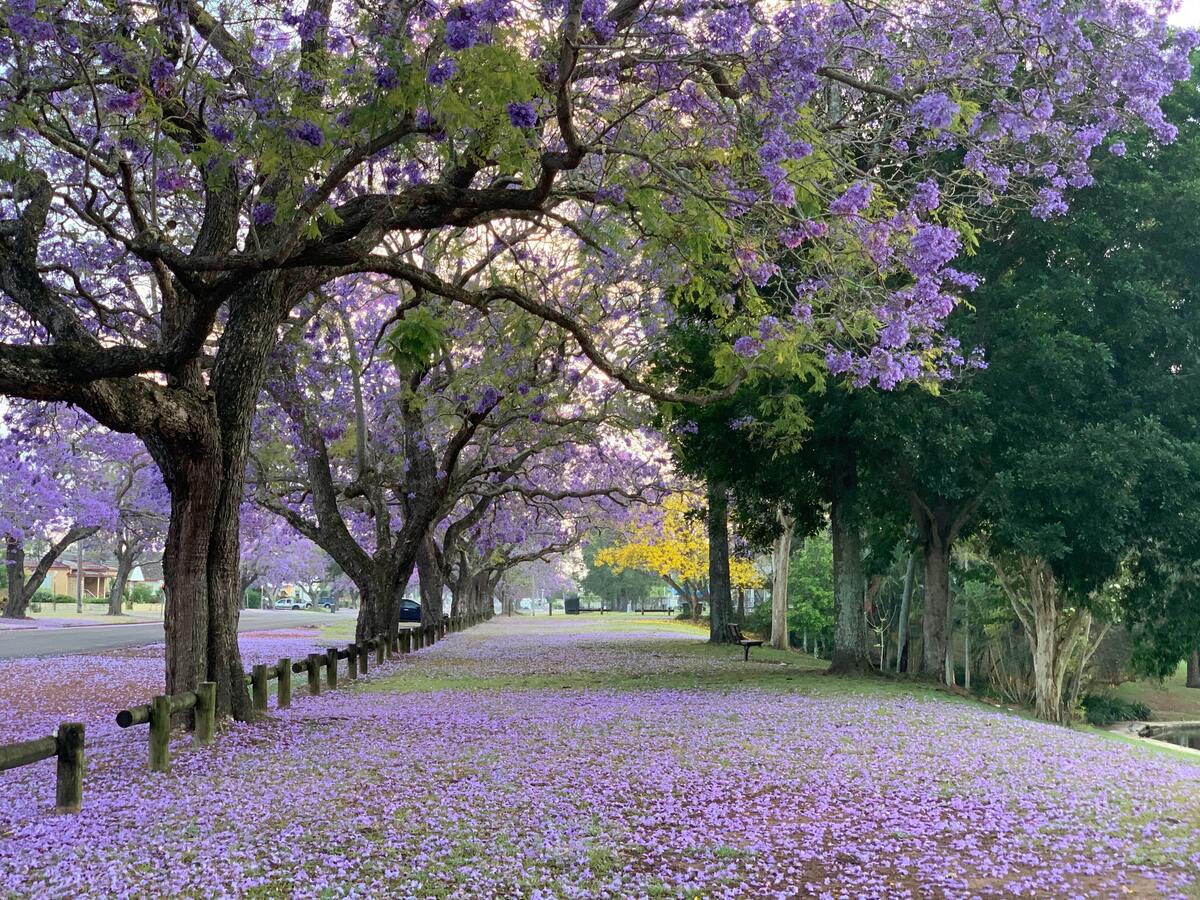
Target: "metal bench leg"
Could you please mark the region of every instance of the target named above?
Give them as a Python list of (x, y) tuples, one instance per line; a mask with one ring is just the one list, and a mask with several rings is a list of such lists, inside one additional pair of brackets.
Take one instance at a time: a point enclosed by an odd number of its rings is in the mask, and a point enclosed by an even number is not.
[(748, 661), (750, 646), (745, 644), (744, 649), (744, 661)]

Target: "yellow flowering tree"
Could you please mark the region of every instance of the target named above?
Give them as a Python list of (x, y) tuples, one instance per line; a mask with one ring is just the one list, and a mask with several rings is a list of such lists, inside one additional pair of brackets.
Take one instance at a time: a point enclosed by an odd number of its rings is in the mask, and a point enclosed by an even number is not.
[[(649, 572), (661, 577), (690, 604), (694, 619), (699, 617), (701, 603), (708, 599), (708, 570), (709, 544), (699, 499), (690, 495), (675, 492), (665, 500), (662, 519), (657, 524), (635, 527), (626, 540), (600, 550), (593, 563), (611, 568), (617, 573), (629, 569)], [(763, 577), (748, 558), (730, 556), (731, 583), (735, 590), (759, 586), (764, 583)]]

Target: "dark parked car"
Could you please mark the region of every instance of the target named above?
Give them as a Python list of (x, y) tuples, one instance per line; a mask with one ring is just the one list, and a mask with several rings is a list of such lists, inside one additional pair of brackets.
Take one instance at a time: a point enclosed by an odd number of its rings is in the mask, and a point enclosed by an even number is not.
[(336, 610), (336, 601), (331, 597), (323, 597), (318, 600), (318, 604), (321, 608), (332, 612), (332, 611)]
[(421, 604), (415, 601), (406, 598), (401, 601), (399, 613), (399, 621), (404, 622), (421, 622)]

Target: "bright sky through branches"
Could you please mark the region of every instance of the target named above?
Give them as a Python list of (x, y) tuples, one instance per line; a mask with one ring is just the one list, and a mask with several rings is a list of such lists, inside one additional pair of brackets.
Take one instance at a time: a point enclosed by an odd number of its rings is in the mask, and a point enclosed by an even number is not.
[(1180, 4), (1180, 8), (1171, 18), (1172, 23), (1177, 25), (1193, 27), (1200, 26), (1200, 0), (1183, 0)]

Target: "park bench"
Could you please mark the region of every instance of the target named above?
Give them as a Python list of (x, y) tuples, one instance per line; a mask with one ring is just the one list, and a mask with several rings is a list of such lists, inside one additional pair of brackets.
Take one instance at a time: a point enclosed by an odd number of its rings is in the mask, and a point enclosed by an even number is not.
[(744, 650), (744, 661), (748, 661), (750, 647), (761, 646), (764, 644), (764, 640), (755, 640), (746, 638), (738, 624), (730, 622), (726, 626), (727, 632), (732, 642), (741, 646)]

